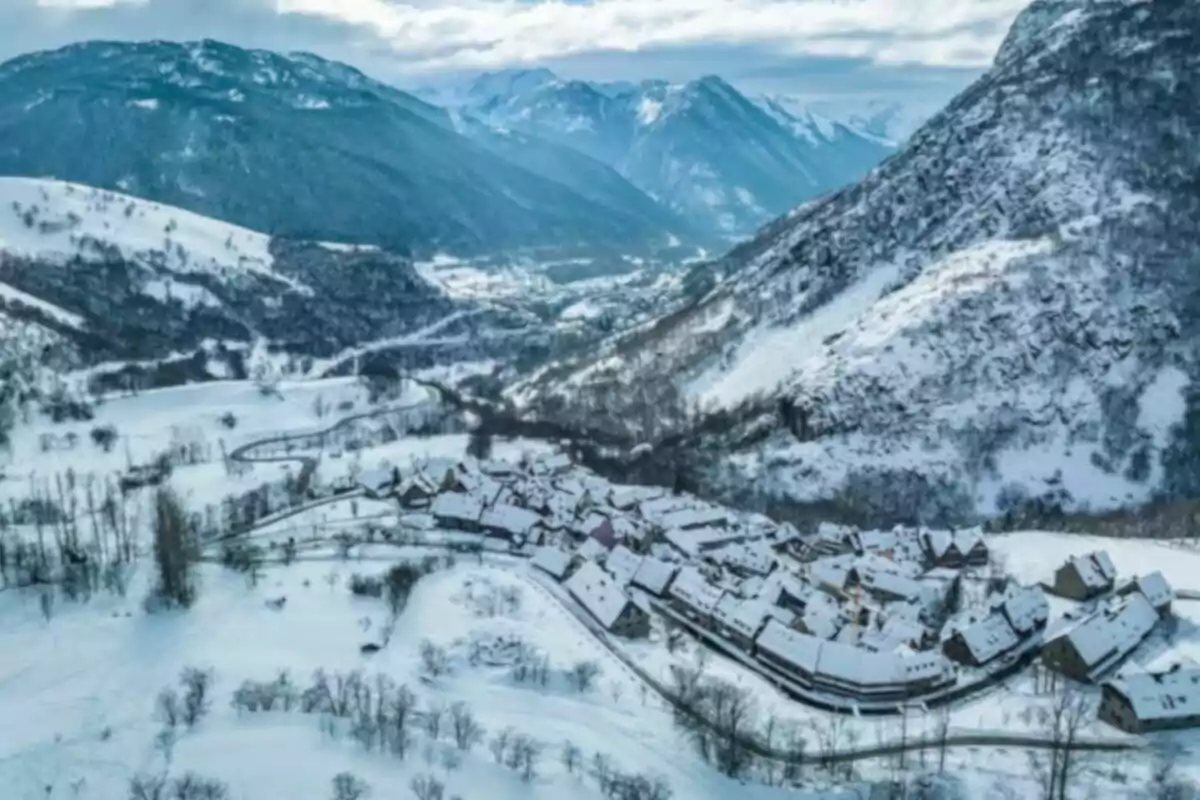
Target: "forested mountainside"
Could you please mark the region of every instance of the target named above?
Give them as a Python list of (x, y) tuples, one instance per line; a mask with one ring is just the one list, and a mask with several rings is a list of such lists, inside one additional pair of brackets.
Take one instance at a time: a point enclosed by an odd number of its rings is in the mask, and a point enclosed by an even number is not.
[(696, 439), (714, 455), (720, 486), (789, 503), (825, 503), (886, 518), (959, 519), (1037, 504), (1096, 510), (1200, 492), (1199, 330), (1200, 306), (1200, 86), (1200, 5), (1188, 2), (1037, 0), (1016, 20), (990, 71), (914, 134), (902, 151), (856, 185), (793, 211), (695, 276), (696, 296), (678, 311), (625, 337), (597, 357), (558, 367), (513, 393), (532, 407), (561, 406), (584, 394), (588, 418), (626, 426), (644, 419), (629, 403), (653, 409), (692, 406), (725, 412)]
[[(558, 154), (564, 169), (557, 175), (536, 166), (538, 142), (513, 143), (503, 152), (458, 134), (448, 113), (348, 67), (307, 54), (284, 55), (208, 42), (90, 43), (19, 57), (0, 66), (0, 174), (56, 178), (135, 195), (277, 236), (374, 244), (416, 253), (468, 253), (525, 250), (645, 252), (688, 235), (685, 226), (620, 176), (579, 153)], [(571, 176), (605, 171), (584, 193)]]

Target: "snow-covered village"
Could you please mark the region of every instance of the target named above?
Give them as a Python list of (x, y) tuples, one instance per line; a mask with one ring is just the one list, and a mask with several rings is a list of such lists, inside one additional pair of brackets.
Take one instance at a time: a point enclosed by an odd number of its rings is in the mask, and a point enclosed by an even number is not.
[[(299, 796), (321, 782), (327, 763), (352, 763), (347, 778), (378, 789), (427, 782), (463, 797), (1035, 797), (1064, 776), (1104, 797), (1127, 797), (1191, 771), (1193, 686), (1200, 685), (1194, 584), (1200, 553), (1191, 543), (1099, 538), (1075, 534), (905, 527), (871, 531), (823, 522), (804, 529), (662, 488), (610, 483), (549, 441), (480, 437), (424, 383), (403, 381), (383, 392), (360, 378), (270, 384), (234, 381), (106, 396), (58, 422), (39, 410), (13, 430), (0, 521), (0, 612), (8, 645), (0, 665), (4, 782), (22, 797), (118, 797), (165, 765), (192, 776), (217, 774), (247, 796)], [(286, 775), (259, 771), (257, 753), (287, 751), (297, 762)]]
[(0, 0), (0, 800), (1200, 800), (1200, 325), (1200, 6), (1190, 0)]

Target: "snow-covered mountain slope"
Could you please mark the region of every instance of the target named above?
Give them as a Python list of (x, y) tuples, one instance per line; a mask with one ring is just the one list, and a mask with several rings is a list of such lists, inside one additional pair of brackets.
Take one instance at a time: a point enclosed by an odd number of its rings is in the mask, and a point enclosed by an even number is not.
[(695, 276), (703, 296), (556, 381), (523, 393), (526, 400), (619, 382), (660, 403), (676, 390), (691, 402), (728, 412), (700, 441), (733, 452), (722, 480), (731, 490), (788, 502), (833, 501), (842, 511), (891, 518), (954, 518), (1000, 513), (1034, 499), (1069, 508), (1099, 509), (1200, 492), (1195, 381), (1200, 375), (1196, 258), (1200, 245), (1200, 89), (1189, 77), (1200, 72), (1200, 5), (1178, 2), (1038, 0), (1018, 19), (989, 72), (916, 133), (905, 148), (856, 186), (797, 209)]
[(698, 226), (728, 235), (746, 233), (795, 204), (856, 180), (891, 152), (891, 144), (843, 125), (824, 137), (798, 132), (791, 122), (755, 104), (722, 79), (711, 76), (678, 86), (660, 81), (605, 84), (559, 79), (547, 70), (489, 72), (464, 85), (424, 93), (430, 101), (451, 105), (494, 125), (553, 141), (584, 153), (615, 168), (631, 182)]
[(879, 99), (858, 100), (854, 99), (839, 100), (815, 99), (797, 95), (775, 93), (760, 96), (754, 99), (759, 105), (800, 136), (815, 143), (834, 142), (844, 139), (847, 132), (854, 135), (890, 148), (896, 148), (903, 144), (915, 130), (939, 109)]
[[(521, 329), (520, 316), (491, 306), (453, 299), (419, 276), (409, 260), (380, 249), (282, 240), (156, 203), (77, 184), (21, 178), (0, 178), (0, 321), (6, 332), (3, 350), (8, 368), (41, 360), (44, 366), (89, 364), (104, 360), (149, 360), (196, 353), (195, 377), (203, 377), (205, 356), (217, 342), (233, 345), (264, 339), (297, 358), (330, 358), (350, 346), (381, 339), (404, 338), (414, 367), (446, 353), (458, 342), (475, 356), (487, 350), (491, 327), (505, 327), (508, 349)], [(441, 321), (438, 341), (423, 349), (418, 333)]]
[(536, 172), (456, 132), (449, 113), (345, 66), (303, 53), (287, 56), (208, 41), (184, 44), (92, 42), (17, 58), (0, 66), (0, 174), (53, 177), (133, 194), (280, 236), (376, 244), (416, 252), (492, 253), (530, 247), (651, 249), (681, 232), (663, 229), (665, 214), (645, 215), (627, 207), (627, 193), (637, 191), (618, 178), (626, 194), (609, 195), (599, 188), (584, 196), (565, 182)]

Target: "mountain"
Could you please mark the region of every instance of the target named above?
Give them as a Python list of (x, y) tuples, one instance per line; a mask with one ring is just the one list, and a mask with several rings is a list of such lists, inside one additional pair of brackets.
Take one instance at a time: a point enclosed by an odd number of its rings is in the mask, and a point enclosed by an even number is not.
[[(92, 42), (22, 57), (0, 65), (0, 174), (55, 178), (120, 191), (279, 236), (376, 244), (419, 252), (487, 252), (525, 248), (598, 248), (623, 252), (654, 247), (671, 239), (674, 217), (641, 201), (630, 204), (631, 186), (611, 172), (584, 196), (545, 171), (523, 167), (532, 156), (513, 145), (506, 156), (456, 132), (449, 113), (342, 65), (305, 54), (285, 56), (207, 41), (189, 44)], [(568, 167), (598, 171), (600, 166), (578, 156)]]
[(578, 151), (611, 166), (632, 183), (699, 228), (715, 231), (729, 237), (749, 232), (791, 206), (854, 181), (892, 152), (889, 142), (842, 126), (829, 136), (800, 135), (788, 120), (747, 98), (719, 77), (709, 76), (680, 86), (652, 80), (639, 83), (600, 83), (561, 79), (544, 70), (514, 70), (484, 74), (465, 84), (422, 93), (431, 102), (445, 104), (496, 127), (532, 135)]
[(801, 96), (785, 94), (768, 94), (753, 98), (757, 104), (797, 135), (814, 144), (828, 146), (833, 155), (839, 155), (839, 147), (854, 147), (857, 139), (893, 149), (898, 148), (933, 112), (923, 113), (919, 107), (877, 99), (860, 102), (833, 102), (826, 100), (811, 100)]
[[(707, 479), (730, 494), (796, 510), (818, 503), (827, 511), (878, 521), (963, 519), (1040, 510), (1101, 511), (1162, 499), (1195, 497), (1200, 490), (1200, 261), (1200, 84), (1188, 78), (1200, 73), (1200, 5), (1186, 1), (1036, 0), (1015, 22), (989, 71), (916, 132), (904, 148), (856, 185), (794, 210), (719, 261), (699, 267), (670, 314), (574, 364), (560, 365), (512, 394), (530, 406), (588, 389), (589, 420), (641, 421), (633, 402), (655, 411), (686, 403), (718, 412), (693, 429), (696, 447), (718, 457)], [(623, 396), (613, 386), (638, 387)]]
[(184, 379), (205, 379), (243, 372), (238, 352), (261, 340), (284, 357), (338, 368), (341, 353), (370, 344), (401, 348), (411, 368), (458, 358), (516, 354), (522, 329), (521, 315), (483, 304), (454, 299), (421, 277), (409, 259), (372, 247), (281, 240), (179, 209), (92, 187), (37, 179), (1, 178), (0, 195), (0, 374), (36, 382), (39, 367), (58, 372), (110, 362), (115, 371), (127, 362), (167, 361)]

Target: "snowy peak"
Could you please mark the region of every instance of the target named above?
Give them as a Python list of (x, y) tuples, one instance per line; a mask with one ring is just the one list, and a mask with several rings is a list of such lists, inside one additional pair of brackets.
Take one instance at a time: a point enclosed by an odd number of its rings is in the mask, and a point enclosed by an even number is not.
[(487, 73), (457, 91), (442, 92), (438, 98), (456, 98), (464, 112), (474, 114), (495, 127), (519, 131), (575, 149), (612, 167), (639, 188), (694, 225), (730, 237), (746, 233), (795, 204), (857, 178), (885, 157), (891, 148), (877, 137), (862, 136), (850, 130), (838, 138), (803, 137), (787, 124), (755, 104), (719, 76), (709, 75), (680, 85), (654, 80), (606, 84), (560, 79), (547, 71)]
[(725, 410), (704, 441), (735, 454), (717, 467), (745, 478), (740, 490), (797, 503), (834, 502), (844, 513), (891, 521), (1111, 508), (1200, 493), (1199, 411), (1200, 283), (1194, 256), (1200, 249), (1200, 85), (1182, 78), (1200, 73), (1200, 3), (1037, 3), (1017, 22), (995, 67), (914, 133), (904, 148), (855, 185), (796, 210), (694, 277), (691, 297), (631, 345), (586, 361), (569, 380), (582, 385), (637, 384), (662, 404), (678, 390), (688, 403)]

